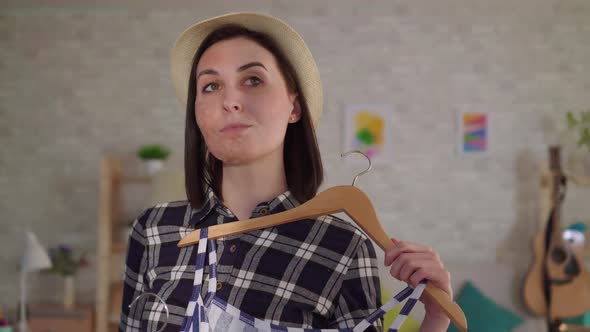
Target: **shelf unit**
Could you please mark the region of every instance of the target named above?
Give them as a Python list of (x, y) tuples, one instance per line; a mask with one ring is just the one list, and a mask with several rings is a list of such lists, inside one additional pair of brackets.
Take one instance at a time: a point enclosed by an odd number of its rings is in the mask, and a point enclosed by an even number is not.
[(66, 331), (87, 332), (92, 332), (92, 308), (87, 306), (79, 306), (73, 309), (64, 309), (54, 305), (47, 305), (43, 306), (39, 305), (35, 305), (30, 307), (28, 312), (29, 318), (28, 326), (31, 331), (56, 332)]
[(104, 332), (117, 331), (120, 317), (120, 312), (123, 288), (124, 261), (128, 243), (122, 242), (122, 236), (118, 235), (124, 225), (120, 222), (123, 218), (122, 213), (124, 205), (123, 194), (123, 186), (131, 184), (150, 184), (151, 178), (147, 176), (124, 176), (122, 160), (107, 155), (101, 160), (98, 183), (99, 188), (98, 203), (97, 248), (97, 272), (96, 289), (95, 332)]

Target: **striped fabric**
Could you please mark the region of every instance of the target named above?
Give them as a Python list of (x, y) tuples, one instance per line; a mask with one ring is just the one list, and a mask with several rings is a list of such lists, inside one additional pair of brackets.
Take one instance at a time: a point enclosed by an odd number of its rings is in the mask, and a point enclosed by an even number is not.
[[(207, 240), (208, 228), (203, 228), (200, 232), (200, 238), (196, 260), (196, 271), (192, 296), (186, 311), (186, 316), (182, 326), (181, 332), (223, 332), (254, 331), (275, 332), (362, 332), (368, 328), (396, 305), (409, 298), (388, 331), (397, 332), (424, 290), (427, 281), (423, 281), (414, 289), (408, 286), (385, 304), (372, 313), (353, 328), (339, 329), (309, 329), (288, 327), (274, 324), (254, 317), (216, 297), (217, 264), (215, 242)], [(210, 272), (207, 291), (204, 301), (202, 297), (202, 286), (205, 267), (205, 258), (207, 254), (207, 244), (209, 244), (208, 259)]]

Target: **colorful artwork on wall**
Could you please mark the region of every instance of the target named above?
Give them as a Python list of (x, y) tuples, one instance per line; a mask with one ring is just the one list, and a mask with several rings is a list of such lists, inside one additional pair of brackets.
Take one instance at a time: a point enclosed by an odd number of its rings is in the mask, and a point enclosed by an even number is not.
[(461, 138), (460, 151), (465, 154), (478, 154), (488, 152), (489, 148), (489, 134), (490, 120), (488, 112), (461, 112), (460, 124), (461, 126), (460, 132)]
[(380, 162), (385, 160), (389, 161), (391, 157), (391, 144), (390, 140), (391, 116), (391, 112), (390, 108), (382, 105), (348, 105), (345, 111), (345, 123), (343, 152), (347, 152), (353, 150), (359, 150), (369, 157), (371, 161)]

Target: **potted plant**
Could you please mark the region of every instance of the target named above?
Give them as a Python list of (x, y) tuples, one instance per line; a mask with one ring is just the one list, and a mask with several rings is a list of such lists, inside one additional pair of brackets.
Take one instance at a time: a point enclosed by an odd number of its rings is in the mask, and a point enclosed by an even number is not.
[(566, 118), (568, 125), (568, 129), (576, 133), (578, 147), (585, 148), (590, 154), (590, 110), (580, 112), (579, 116), (570, 111), (566, 113)]
[(60, 245), (49, 250), (49, 255), (53, 266), (47, 271), (61, 275), (64, 279), (64, 285), (63, 302), (64, 308), (69, 310), (74, 308), (75, 302), (75, 285), (74, 278), (79, 268), (88, 265), (84, 253), (80, 254), (75, 254), (72, 248), (66, 245)]
[(576, 143), (578, 150), (575, 154), (577, 159), (578, 158), (584, 163), (585, 173), (590, 174), (590, 110), (575, 113), (570, 111), (566, 113), (566, 118), (568, 131)]
[(170, 153), (170, 150), (164, 146), (157, 144), (151, 144), (149, 145), (145, 145), (140, 148), (137, 153), (138, 157), (143, 160), (146, 166), (148, 174), (153, 175), (161, 169), (163, 165), (163, 161), (166, 160)]

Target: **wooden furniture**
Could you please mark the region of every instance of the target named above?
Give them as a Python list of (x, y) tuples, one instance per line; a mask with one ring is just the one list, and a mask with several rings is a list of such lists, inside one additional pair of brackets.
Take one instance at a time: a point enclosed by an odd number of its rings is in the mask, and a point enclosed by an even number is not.
[(78, 307), (71, 310), (67, 310), (55, 305), (51, 306), (47, 305), (45, 306), (32, 306), (29, 310), (29, 320), (28, 325), (31, 332), (61, 332), (65, 331), (88, 332), (93, 332), (93, 309), (90, 307)]
[[(101, 161), (98, 184), (99, 191), (97, 235), (97, 267), (95, 324), (96, 332), (117, 331), (120, 319), (123, 284), (124, 262), (127, 246), (120, 233), (126, 226), (124, 222), (137, 216), (123, 216), (122, 211), (124, 210), (123, 191), (125, 185), (134, 184), (149, 184), (151, 180), (148, 176), (128, 176), (123, 174), (123, 161), (107, 156)], [(78, 331), (73, 329), (70, 331)]]

